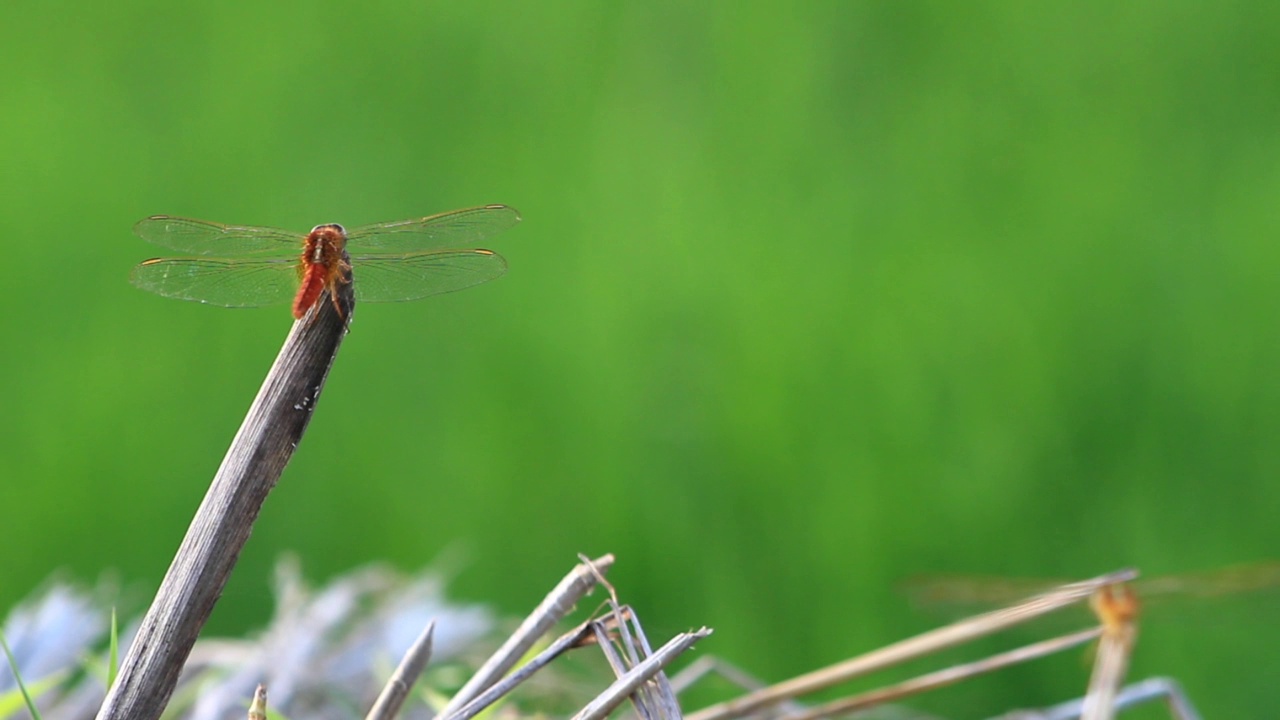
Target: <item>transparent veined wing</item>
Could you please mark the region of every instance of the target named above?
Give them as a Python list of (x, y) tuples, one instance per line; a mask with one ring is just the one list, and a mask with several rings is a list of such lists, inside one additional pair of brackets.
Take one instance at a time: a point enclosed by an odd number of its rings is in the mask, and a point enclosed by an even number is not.
[(385, 302), (412, 300), (462, 289), (486, 282), (502, 275), (508, 266), (500, 255), (487, 250), (474, 249), (470, 250), (443, 250), (392, 256), (352, 257), (354, 290), (358, 301)]
[(413, 253), (430, 250), (466, 248), (518, 223), (521, 217), (514, 208), (502, 205), (490, 205), (453, 211), (416, 219), (379, 223), (360, 227), (348, 232), (348, 248), (352, 255), (367, 253)]
[(283, 254), (300, 254), (305, 234), (267, 227), (237, 226), (186, 218), (158, 215), (138, 222), (134, 227), (134, 232), (143, 239), (161, 246), (195, 255)]
[(171, 259), (157, 258), (145, 261), (133, 269), (130, 280), (137, 287), (163, 296), (229, 307), (252, 307), (282, 303), (291, 300), (299, 288), (298, 260), (286, 258), (272, 259), (177, 258)]

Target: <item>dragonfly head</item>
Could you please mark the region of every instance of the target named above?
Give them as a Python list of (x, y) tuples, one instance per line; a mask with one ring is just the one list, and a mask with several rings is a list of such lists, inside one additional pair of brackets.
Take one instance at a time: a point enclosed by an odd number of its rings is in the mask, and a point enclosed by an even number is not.
[(346, 244), (347, 236), (345, 229), (340, 224), (325, 224), (316, 226), (307, 237), (305, 243), (305, 253), (310, 263), (324, 265), (328, 267), (335, 266), (340, 260)]
[(324, 224), (315, 226), (311, 232), (313, 234), (329, 234), (335, 232), (345, 238), (346, 234), (345, 228), (341, 224), (332, 223), (330, 224)]

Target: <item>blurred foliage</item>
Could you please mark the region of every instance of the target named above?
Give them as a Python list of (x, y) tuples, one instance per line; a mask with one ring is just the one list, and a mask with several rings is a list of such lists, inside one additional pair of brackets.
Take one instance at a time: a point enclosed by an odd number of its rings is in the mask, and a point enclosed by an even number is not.
[[(700, 646), (766, 678), (781, 678), (931, 626), (893, 588), (907, 574), (938, 572), (1082, 577), (1129, 564), (1154, 573), (1206, 568), (1277, 554), (1280, 456), (1280, 293), (1273, 279), (1280, 266), (1280, 4), (1089, 1), (1055, 6), (998, 2), (634, 3), (41, 3), (19, 0), (1, 7), (0, 211), (6, 236), (6, 340), (0, 348), (2, 500), (0, 608), (9, 607), (57, 567), (91, 579), (106, 567), (150, 588), (159, 578), (291, 322), (287, 307), (235, 311), (161, 299), (130, 287), (129, 267), (161, 251), (130, 235), (131, 223), (154, 212), (292, 228), (398, 219), (493, 201), (515, 205), (526, 222), (492, 241), (512, 265), (503, 280), (418, 304), (362, 305), (301, 450), (271, 497), (212, 623), (222, 634), (266, 621), (269, 566), (288, 549), (323, 577), (381, 558), (415, 569), (449, 548), (462, 554), (454, 591), (516, 613), (528, 609), (582, 553), (618, 553), (617, 572), (655, 635), (707, 623), (718, 632)], [(1229, 613), (1228, 602), (1147, 623), (1133, 673), (1175, 675), (1209, 717), (1258, 716), (1274, 694), (1275, 612)], [(1078, 695), (1086, 670), (1078, 666), (1031, 668), (950, 689), (930, 702), (976, 715)]]

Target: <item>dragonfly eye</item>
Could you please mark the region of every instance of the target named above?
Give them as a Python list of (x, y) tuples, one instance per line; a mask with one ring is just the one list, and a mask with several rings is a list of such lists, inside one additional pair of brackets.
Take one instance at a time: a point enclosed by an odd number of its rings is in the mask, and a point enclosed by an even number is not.
[(316, 225), (311, 232), (315, 233), (326, 230), (333, 230), (344, 236), (346, 235), (345, 229), (342, 225), (334, 223), (329, 224)]

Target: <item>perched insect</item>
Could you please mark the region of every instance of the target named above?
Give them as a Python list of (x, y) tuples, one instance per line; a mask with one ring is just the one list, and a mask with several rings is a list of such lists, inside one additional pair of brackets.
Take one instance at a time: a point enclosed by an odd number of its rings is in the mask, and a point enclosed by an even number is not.
[(138, 287), (161, 295), (229, 307), (251, 307), (282, 303), (292, 298), (294, 318), (302, 319), (327, 289), (340, 315), (336, 290), (352, 276), (358, 301), (385, 302), (411, 300), (466, 288), (498, 277), (507, 270), (504, 258), (490, 250), (465, 247), (518, 223), (521, 218), (515, 209), (501, 205), (488, 205), (416, 219), (367, 225), (348, 232), (339, 224), (318, 225), (307, 234), (262, 227), (236, 226), (169, 216), (153, 216), (139, 222), (133, 229), (143, 239), (196, 257), (149, 259), (134, 267), (130, 281)]

